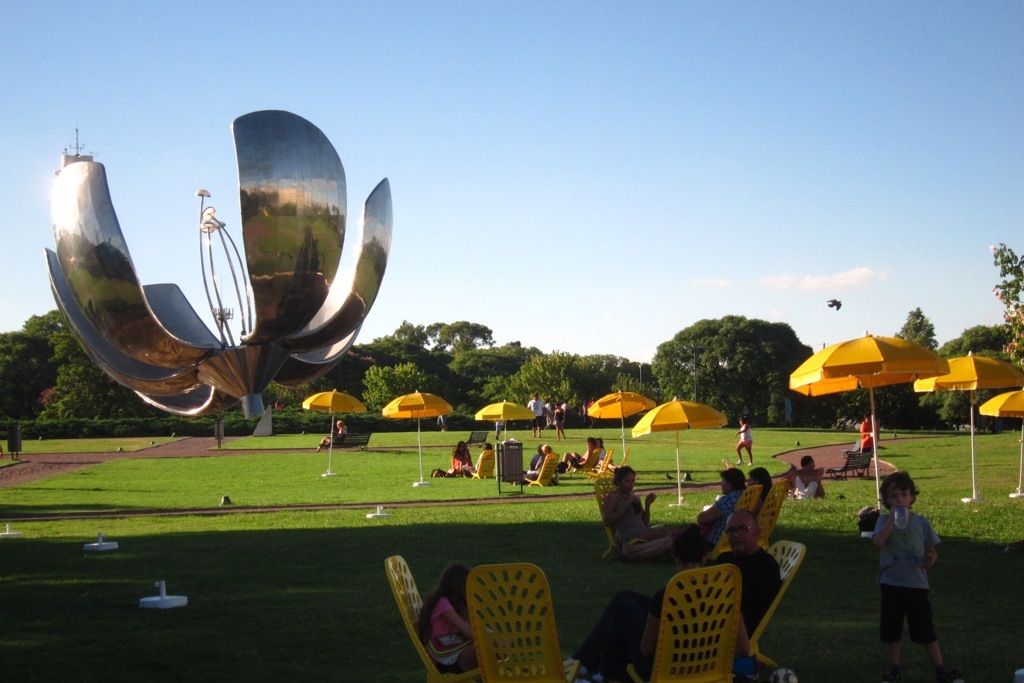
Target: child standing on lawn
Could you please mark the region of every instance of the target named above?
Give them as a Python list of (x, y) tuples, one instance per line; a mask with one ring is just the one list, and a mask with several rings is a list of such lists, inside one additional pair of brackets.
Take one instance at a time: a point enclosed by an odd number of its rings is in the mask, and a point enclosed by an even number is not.
[(911, 477), (906, 472), (897, 472), (886, 477), (880, 489), (883, 505), (891, 512), (879, 516), (875, 527), (874, 544), (881, 549), (879, 579), (881, 594), (880, 636), (882, 642), (889, 646), (890, 672), (882, 677), (883, 682), (901, 681), (901, 643), (904, 618), (907, 622), (912, 642), (923, 644), (935, 668), (936, 680), (940, 683), (964, 683), (956, 670), (945, 669), (933, 623), (927, 572), (938, 561), (935, 546), (940, 540), (927, 518), (910, 510), (919, 493)]

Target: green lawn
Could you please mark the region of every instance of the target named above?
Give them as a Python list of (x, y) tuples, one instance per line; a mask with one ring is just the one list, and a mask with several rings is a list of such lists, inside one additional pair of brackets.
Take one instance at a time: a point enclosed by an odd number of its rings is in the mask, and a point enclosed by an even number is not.
[[(453, 499), (498, 498), (494, 481), (434, 480), (429, 487), (411, 487), (420, 474), (414, 434), (374, 435), (394, 440), (397, 450), (335, 453), (334, 466), (342, 475), (323, 479), (327, 454), (280, 451), (227, 457), (116, 461), (0, 492), (0, 518), (25, 537), (0, 540), (0, 680), (166, 681), (269, 680), (422, 681), (422, 670), (402, 627), (382, 570), (385, 556), (405, 555), (424, 593), (448, 560), (469, 562), (531, 561), (542, 567), (551, 582), (562, 651), (568, 656), (614, 591), (624, 588), (653, 592), (673, 572), (667, 564), (627, 565), (599, 558), (605, 544), (593, 498), (565, 496), (588, 491), (581, 478), (488, 505), (452, 505)], [(961, 436), (883, 444), (882, 458), (913, 474), (922, 492), (915, 509), (929, 516), (944, 540), (931, 575), (938, 633), (947, 661), (973, 681), (1007, 681), (1024, 663), (1024, 649), (1013, 635), (1020, 619), (1022, 554), (1002, 552), (1006, 544), (1024, 538), (1023, 500), (1007, 498), (1017, 485), (1019, 434), (978, 437), (979, 488), (987, 501), (966, 506), (958, 499), (971, 493), (969, 441)], [(763, 651), (808, 681), (873, 681), (885, 667), (884, 649), (877, 641), (877, 550), (855, 532), (855, 512), (874, 499), (874, 480), (829, 484), (825, 501), (787, 501), (774, 536), (808, 544), (808, 556), (763, 641)], [(65, 511), (213, 507), (224, 494), (240, 505), (365, 502), (364, 509), (25, 522), (18, 516)], [(732, 455), (731, 430), (681, 432), (682, 465), (700, 484), (714, 481), (722, 459)], [(668, 484), (664, 473), (676, 469), (672, 434), (627, 441), (643, 486)], [(758, 431), (755, 456), (774, 473), (786, 469), (766, 453), (814, 443), (849, 443), (850, 434)], [(688, 522), (713, 498), (713, 492), (684, 492), (684, 506), (668, 507), (675, 489), (660, 495), (654, 509), (655, 522), (676, 525)], [(138, 599), (155, 593), (153, 582), (166, 579), (169, 593), (188, 596), (188, 608), (168, 611), (139, 610)], [(453, 436), (424, 432), (424, 469), (443, 465)], [(931, 681), (923, 649), (906, 642), (904, 681)], [(122, 546), (116, 553), (94, 556), (80, 549), (100, 532)], [(422, 506), (389, 508), (389, 519), (366, 519), (370, 504), (418, 500)], [(608, 447), (618, 438), (618, 429), (604, 432)]]

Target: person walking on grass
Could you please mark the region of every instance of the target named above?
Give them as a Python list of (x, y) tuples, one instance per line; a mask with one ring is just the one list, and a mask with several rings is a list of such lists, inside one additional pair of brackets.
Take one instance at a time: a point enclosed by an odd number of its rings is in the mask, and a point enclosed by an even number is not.
[(908, 624), (911, 642), (923, 644), (933, 664), (937, 683), (963, 683), (961, 676), (954, 670), (945, 668), (934, 627), (929, 592), (928, 570), (938, 562), (935, 546), (940, 540), (927, 518), (910, 511), (919, 493), (910, 475), (905, 472), (896, 472), (886, 477), (880, 488), (883, 506), (891, 512), (879, 516), (875, 526), (874, 545), (880, 549), (880, 568), (878, 578), (881, 594), (880, 639), (888, 648), (890, 671), (881, 678), (883, 682), (901, 681), (901, 644), (904, 618)]
[(748, 418), (744, 416), (740, 418), (740, 428), (736, 434), (739, 440), (736, 447), (736, 451), (738, 459), (735, 465), (743, 465), (742, 451), (745, 449), (748, 455), (749, 465), (753, 465), (752, 447), (753, 437)]
[(534, 415), (533, 425), (533, 436), (537, 438), (541, 437), (543, 428), (545, 427), (544, 406), (537, 393), (534, 393), (531, 400), (527, 404), (527, 408), (533, 411)]

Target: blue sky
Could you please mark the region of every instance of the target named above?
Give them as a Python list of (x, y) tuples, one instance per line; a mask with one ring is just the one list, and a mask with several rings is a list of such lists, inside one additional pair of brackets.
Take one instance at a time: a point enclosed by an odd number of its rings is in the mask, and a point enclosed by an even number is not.
[[(197, 188), (208, 188), (220, 217), (239, 240), (237, 178), (230, 125), (235, 117), (259, 109), (286, 109), (315, 122), (335, 145), (347, 171), (350, 225), (359, 219), (365, 197), (383, 176), (392, 183), (395, 223), (388, 273), (359, 341), (389, 334), (404, 320), (419, 324), (465, 320), (487, 324), (499, 344), (517, 340), (542, 349), (650, 360), (658, 344), (701, 319), (736, 314), (790, 324), (803, 342), (815, 348), (870, 332), (891, 336), (917, 306), (934, 322), (940, 344), (973, 325), (1001, 323), (1001, 308), (990, 291), (999, 278), (987, 247), (1000, 241), (1024, 252), (1024, 4), (1017, 2), (517, 2), (69, 3), (0, 1), (0, 225), (4, 247), (0, 331), (19, 330), (27, 317), (53, 309), (42, 252), (53, 245), (48, 194), (61, 151), (73, 143), (76, 125), (85, 148), (105, 165), (122, 229), (143, 283), (178, 282), (198, 310), (204, 300), (197, 254)], [(844, 301), (838, 313), (824, 303), (833, 297)]]

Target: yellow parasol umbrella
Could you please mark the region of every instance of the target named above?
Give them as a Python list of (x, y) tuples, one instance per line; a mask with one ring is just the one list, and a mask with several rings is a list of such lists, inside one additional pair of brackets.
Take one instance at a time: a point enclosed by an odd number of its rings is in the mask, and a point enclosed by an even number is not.
[[(506, 401), (490, 404), (479, 410), (475, 414), (475, 419), (479, 421), (501, 421), (506, 422), (512, 420), (533, 420), (535, 416), (532, 410), (524, 406)], [(505, 432), (507, 436), (508, 430), (506, 426)]]
[(625, 453), (624, 418), (653, 408), (657, 405), (653, 400), (634, 392), (625, 392), (620, 390), (606, 395), (594, 402), (587, 410), (587, 415), (597, 419), (620, 419), (620, 429), (623, 453)]
[(935, 352), (903, 339), (867, 335), (863, 337), (832, 345), (814, 354), (791, 374), (789, 388), (808, 396), (818, 396), (864, 388), (868, 389), (872, 424), (872, 435), (874, 447), (874, 464), (876, 479), (876, 496), (880, 494), (880, 478), (878, 468), (878, 425), (875, 412), (874, 389), (881, 386), (904, 383), (949, 373), (948, 363)]
[(342, 413), (366, 412), (366, 406), (356, 398), (346, 393), (335, 390), (321, 392), (310, 396), (303, 400), (302, 405), (303, 409), (331, 412), (331, 420), (329, 432), (331, 439), (329, 447), (329, 453), (328, 470), (321, 476), (328, 477), (337, 476), (332, 470), (332, 462), (334, 427), (334, 414)]
[(680, 457), (679, 450), (679, 430), (691, 429), (714, 428), (726, 425), (728, 421), (727, 416), (715, 409), (702, 404), (675, 399), (667, 403), (657, 406), (641, 418), (632, 431), (632, 436), (637, 437), (655, 432), (674, 431), (676, 440), (677, 490), (678, 499), (676, 505), (682, 505)]
[(402, 419), (417, 419), (417, 439), (419, 455), (420, 480), (413, 483), (413, 486), (424, 486), (430, 484), (423, 478), (422, 449), (420, 427), (420, 419), (450, 414), (453, 410), (452, 406), (438, 396), (428, 393), (417, 392), (412, 393), (397, 397), (382, 409), (382, 415), (389, 418)]
[[(1002, 417), (1024, 417), (1024, 389), (1000, 394), (982, 404), (979, 408), (980, 414)], [(1024, 423), (1022, 423), (1020, 471), (1017, 492), (1009, 494), (1011, 498), (1024, 497), (1024, 492), (1021, 487), (1024, 483)]]
[(972, 352), (965, 356), (949, 360), (949, 374), (915, 381), (914, 390), (920, 392), (929, 392), (949, 390), (969, 391), (971, 455), (972, 483), (972, 497), (961, 499), (967, 503), (980, 501), (976, 483), (976, 470), (974, 428), (974, 389), (994, 389), (1024, 386), (1024, 374), (1015, 366), (995, 358), (976, 356)]

